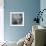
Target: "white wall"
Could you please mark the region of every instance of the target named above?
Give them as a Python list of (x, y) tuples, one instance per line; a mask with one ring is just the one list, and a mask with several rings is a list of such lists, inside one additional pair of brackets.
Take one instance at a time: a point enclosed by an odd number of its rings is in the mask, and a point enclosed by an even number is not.
[(1, 0), (0, 1), (0, 42), (4, 41), (4, 9), (3, 6), (4, 8), (4, 3), (3, 2), (5, 1)]

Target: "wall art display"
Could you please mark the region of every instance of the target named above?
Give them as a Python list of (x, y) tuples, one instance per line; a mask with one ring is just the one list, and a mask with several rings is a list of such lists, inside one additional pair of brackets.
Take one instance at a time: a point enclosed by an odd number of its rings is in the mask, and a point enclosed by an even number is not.
[(10, 12), (10, 25), (13, 26), (24, 26), (24, 12)]

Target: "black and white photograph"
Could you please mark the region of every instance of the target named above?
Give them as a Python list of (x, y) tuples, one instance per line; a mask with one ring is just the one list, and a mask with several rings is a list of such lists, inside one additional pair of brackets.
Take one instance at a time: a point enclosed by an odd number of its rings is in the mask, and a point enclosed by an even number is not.
[(10, 25), (13, 26), (24, 26), (24, 12), (10, 12)]

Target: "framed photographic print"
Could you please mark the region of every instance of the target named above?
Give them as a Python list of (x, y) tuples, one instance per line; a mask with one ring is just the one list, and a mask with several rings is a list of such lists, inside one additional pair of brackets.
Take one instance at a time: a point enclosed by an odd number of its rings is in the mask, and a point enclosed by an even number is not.
[(10, 26), (24, 26), (24, 12), (10, 12)]

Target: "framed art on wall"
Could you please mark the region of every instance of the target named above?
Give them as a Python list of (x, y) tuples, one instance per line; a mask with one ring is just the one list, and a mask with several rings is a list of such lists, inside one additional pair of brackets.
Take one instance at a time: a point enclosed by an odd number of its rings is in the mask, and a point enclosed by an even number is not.
[(24, 26), (24, 12), (10, 12), (10, 26)]

